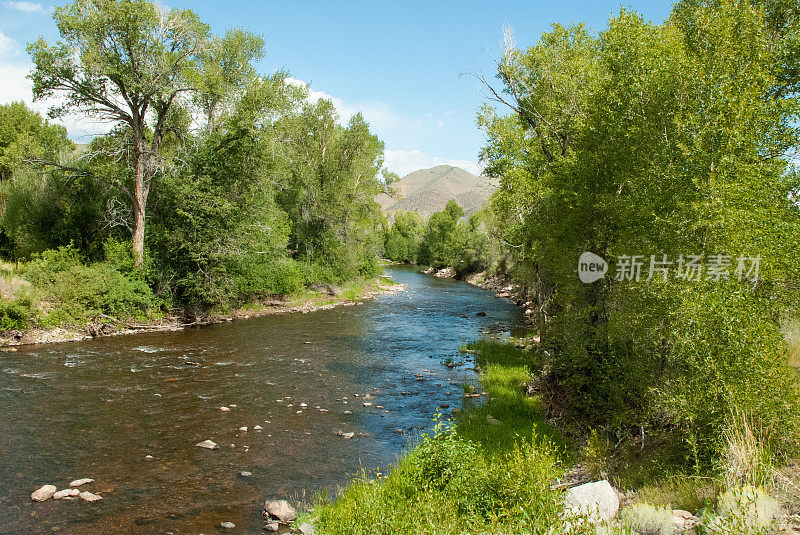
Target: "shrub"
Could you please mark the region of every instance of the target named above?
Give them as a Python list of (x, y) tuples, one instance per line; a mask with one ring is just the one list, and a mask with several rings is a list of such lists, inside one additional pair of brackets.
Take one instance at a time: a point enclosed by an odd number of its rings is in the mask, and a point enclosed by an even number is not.
[(624, 525), (629, 528), (635, 533), (639, 535), (672, 535), (676, 530), (671, 509), (667, 508), (661, 508), (643, 503), (641, 504), (634, 504), (624, 509), (622, 513), (622, 520)]
[(17, 298), (12, 300), (6, 299), (0, 299), (0, 331), (17, 330), (22, 330), (27, 328), (30, 320), (35, 316), (35, 310), (31, 298), (26, 296)]
[(708, 533), (714, 535), (718, 534), (745, 535), (764, 535), (778, 532), (777, 519), (780, 509), (779, 503), (775, 499), (768, 495), (764, 489), (760, 487), (744, 486), (731, 489), (725, 492), (720, 498), (716, 514), (710, 515), (703, 521)]

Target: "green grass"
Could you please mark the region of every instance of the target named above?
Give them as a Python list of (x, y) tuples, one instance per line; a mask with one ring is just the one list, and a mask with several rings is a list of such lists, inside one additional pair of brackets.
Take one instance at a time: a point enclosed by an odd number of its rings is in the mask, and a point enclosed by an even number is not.
[(424, 534), (501, 533), (555, 533), (565, 526), (561, 515), (563, 494), (550, 485), (560, 476), (566, 452), (565, 441), (545, 420), (541, 401), (525, 396), (525, 386), (535, 359), (514, 346), (482, 343), (469, 344), (478, 351), (478, 360), (482, 363), (481, 386), (488, 396), (482, 401), (478, 398), (465, 398), (463, 411), (456, 421), (446, 422), (437, 417), (434, 429), (420, 438), (390, 471), (386, 480), (364, 473), (355, 479), (331, 502), (326, 495), (318, 496), (306, 519), (314, 519), (317, 532), (323, 534)]

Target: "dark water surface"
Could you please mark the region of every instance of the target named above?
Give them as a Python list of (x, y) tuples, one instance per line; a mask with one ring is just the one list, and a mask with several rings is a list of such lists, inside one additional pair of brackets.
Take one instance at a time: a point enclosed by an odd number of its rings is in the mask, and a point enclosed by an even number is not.
[[(268, 316), (173, 333), (152, 333), (32, 347), (0, 353), (0, 533), (67, 533), (74, 534), (149, 533), (216, 533), (221, 520), (237, 524), (232, 533), (260, 533), (260, 512), (264, 499), (274, 497), (304, 498), (321, 488), (334, 488), (362, 468), (370, 471), (394, 461), (410, 437), (431, 426), (431, 415), (447, 403), (446, 413), (461, 405), (462, 382), (477, 379), (468, 358), (458, 353), (460, 342), (477, 338), (486, 330), (503, 334), (521, 323), (520, 313), (504, 300), (466, 284), (424, 276), (407, 269), (391, 269), (387, 272), (408, 291), (380, 297), (364, 304), (311, 313)], [(44, 483), (66, 488), (70, 480), (85, 477), (97, 480), (81, 488), (102, 494), (103, 500), (94, 503), (60, 500), (33, 504), (28, 495)], [(219, 444), (219, 450), (204, 450), (193, 445), (208, 438)], [(465, 365), (450, 370), (442, 363), (449, 357)], [(350, 441), (335, 434), (338, 430), (357, 433)], [(372, 407), (363, 407), (363, 395), (372, 394)], [(240, 477), (243, 470), (252, 472), (252, 478)], [(237, 405), (226, 413), (218, 407)]]

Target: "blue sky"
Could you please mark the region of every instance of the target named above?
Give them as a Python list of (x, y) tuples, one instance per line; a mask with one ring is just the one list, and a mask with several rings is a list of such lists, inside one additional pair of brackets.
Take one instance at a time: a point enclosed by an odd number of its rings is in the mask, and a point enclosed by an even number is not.
[[(264, 74), (285, 68), (294, 79), (310, 83), (315, 97), (331, 97), (344, 117), (362, 110), (373, 129), (386, 143), (388, 167), (403, 175), (413, 170), (443, 163), (458, 165), (474, 172), (478, 169), (478, 152), (484, 140), (475, 123), (476, 112), (485, 98), (477, 81), (464, 73), (483, 71), (491, 76), (494, 57), (502, 52), (503, 24), (511, 25), (518, 47), (527, 48), (553, 23), (583, 22), (594, 31), (603, 30), (609, 17), (620, 11), (621, 3), (610, 1), (519, 1), (494, 3), (473, 1), (448, 2), (396, 1), (347, 2), (164, 0), (165, 5), (192, 9), (219, 34), (231, 27), (243, 27), (265, 38), (267, 55), (258, 67)], [(59, 36), (51, 17), (53, 2), (0, 2), (0, 104), (16, 98), (30, 102), (30, 87), (23, 77), (31, 67), (24, 45), (41, 35), (52, 42)], [(668, 16), (673, 3), (662, 0), (642, 0), (625, 5), (643, 14), (645, 18), (659, 23)], [(66, 121), (71, 137), (84, 141), (104, 128), (75, 118)]]

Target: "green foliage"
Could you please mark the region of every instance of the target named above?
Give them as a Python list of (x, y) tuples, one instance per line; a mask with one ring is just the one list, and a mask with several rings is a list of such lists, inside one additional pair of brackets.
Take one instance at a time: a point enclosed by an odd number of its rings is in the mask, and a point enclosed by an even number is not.
[(452, 267), (459, 276), (487, 269), (493, 262), (488, 238), (481, 228), (481, 218), (480, 213), (473, 214), (468, 221), (463, 221), (464, 211), (455, 201), (450, 200), (443, 211), (434, 213), (427, 223), (422, 240), (418, 248), (417, 260), (419, 264), (429, 265), (438, 269)]
[(0, 331), (19, 330), (23, 330), (27, 328), (30, 322), (36, 315), (36, 309), (30, 296), (24, 296), (13, 299), (0, 298)]
[[(677, 5), (669, 21), (658, 26), (625, 9), (610, 20), (606, 30), (594, 36), (582, 26), (555, 26), (527, 51), (509, 49), (499, 64), (500, 95), (515, 113), (504, 117), (487, 106), (478, 119), (489, 140), (482, 154), (489, 175), (501, 179), (489, 207), (490, 234), (502, 245), (508, 271), (543, 304), (542, 345), (549, 357), (547, 377), (550, 409), (582, 435), (588, 425), (622, 440), (647, 431), (667, 431), (683, 441), (687, 464), (702, 472), (718, 470), (727, 448), (723, 433), (731, 409), (737, 407), (766, 425), (763, 450), (775, 458), (797, 451), (799, 402), (796, 375), (786, 365), (786, 352), (779, 321), (791, 314), (797, 298), (788, 289), (800, 273), (794, 250), (798, 244), (797, 176), (788, 166), (786, 153), (798, 145), (797, 38), (791, 31), (797, 23), (776, 3), (723, 1), (715, 2), (684, 1)], [(728, 253), (735, 266), (737, 255), (760, 256), (762, 269), (757, 283), (732, 276), (723, 281), (646, 280), (648, 257)], [(643, 254), (643, 277), (637, 282), (615, 280), (613, 269), (603, 281), (583, 285), (575, 275), (576, 260), (586, 250), (612, 261), (622, 255)]]
[(77, 250), (71, 247), (63, 247), (56, 250), (50, 250), (35, 256), (26, 269), (25, 276), (41, 294), (41, 299), (50, 304), (48, 315), (41, 320), (47, 325), (64, 323), (76, 325), (84, 323), (102, 314), (118, 320), (143, 317), (156, 312), (158, 303), (147, 283), (136, 274), (125, 275), (109, 263), (103, 262), (86, 265), (82, 263)]
[(27, 159), (38, 158), (56, 160), (61, 152), (74, 150), (74, 145), (67, 137), (66, 129), (60, 125), (51, 125), (36, 112), (30, 109), (22, 102), (12, 102), (7, 104), (0, 104), (0, 181), (7, 181), (12, 179), (18, 170), (24, 166)]
[(330, 100), (321, 100), (314, 104), (304, 104), (298, 114), (286, 118), (279, 127), (288, 139), (282, 161), (289, 177), (276, 196), (278, 204), (287, 213), (291, 223), (289, 246), (295, 259), (329, 266), (341, 281), (358, 275), (373, 276), (380, 272), (378, 258), (382, 246), (380, 242), (379, 207), (373, 198), (382, 188), (379, 178), (383, 162), (383, 143), (369, 131), (369, 127), (360, 113), (353, 116), (345, 127), (336, 124), (337, 114)]
[(384, 244), (384, 253), (387, 258), (393, 261), (408, 264), (417, 262), (419, 248), (422, 241), (424, 226), (420, 217), (416, 212), (405, 212), (399, 211), (394, 214), (394, 221), (389, 230), (385, 233)]
[(547, 533), (564, 526), (561, 510), (561, 492), (550, 489), (550, 482), (559, 474), (552, 450), (534, 440), (523, 440), (513, 450), (488, 461), (477, 446), (462, 438), (457, 430), (440, 422), (431, 433), (423, 436), (418, 444), (394, 467), (385, 481), (373, 481), (364, 476), (355, 482), (333, 504), (318, 504), (313, 513), (317, 518), (314, 528), (325, 534), (393, 534), (397, 533), (456, 534), (470, 532), (493, 533)]

